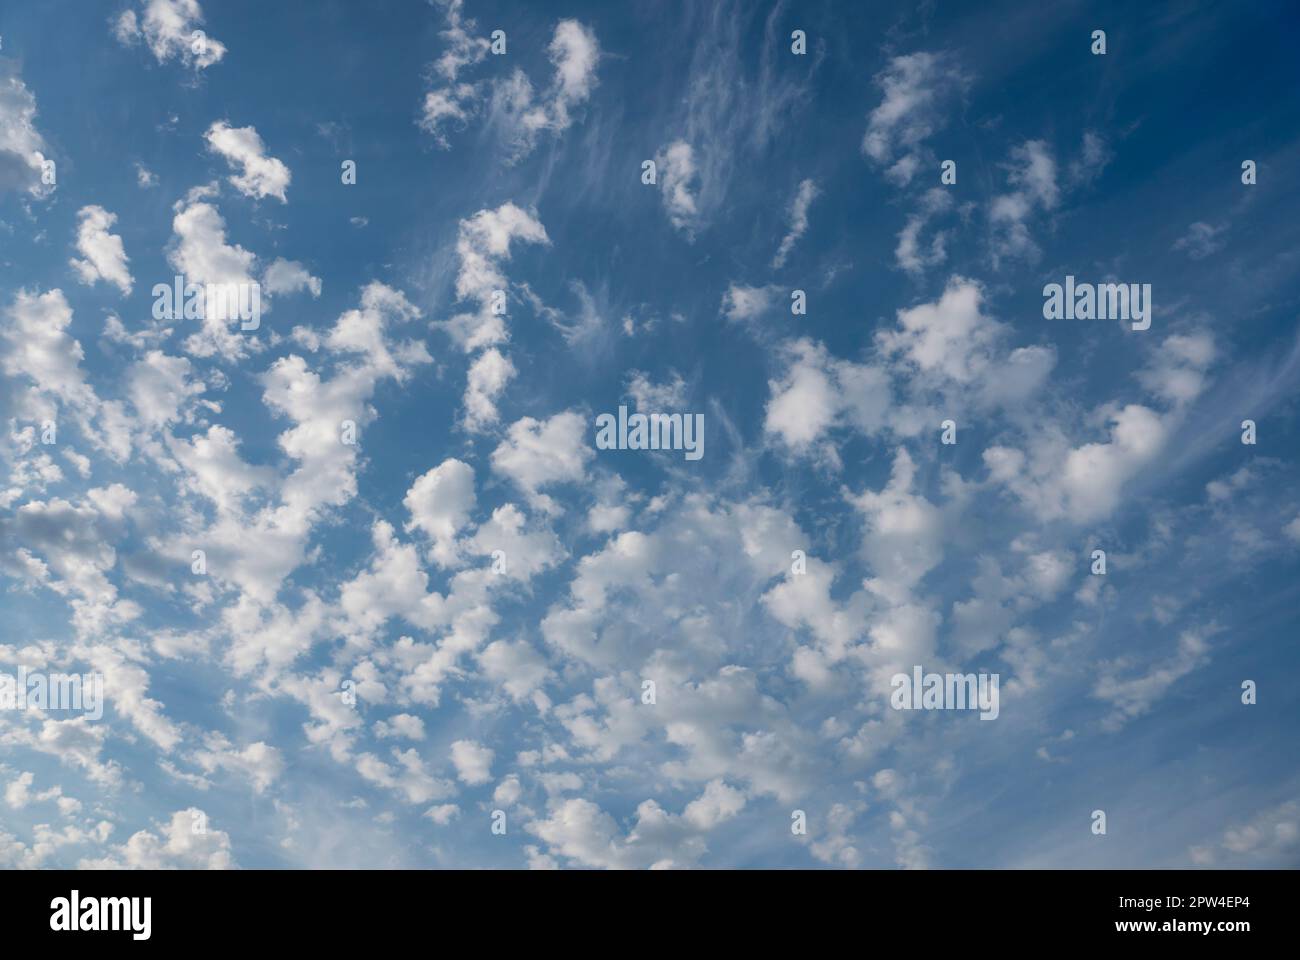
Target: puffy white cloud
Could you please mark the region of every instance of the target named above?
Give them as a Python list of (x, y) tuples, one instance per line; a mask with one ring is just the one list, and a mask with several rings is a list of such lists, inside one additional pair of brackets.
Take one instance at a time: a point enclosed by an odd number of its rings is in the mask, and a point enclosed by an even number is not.
[(412, 740), (424, 740), (426, 736), (424, 722), (420, 717), (405, 713), (399, 713), (391, 717), (386, 721), (377, 721), (374, 727), (376, 736), (380, 738), (402, 738)]
[[(210, 285), (227, 291), (250, 290), (255, 281), (252, 275), (256, 258), (254, 254), (240, 246), (226, 244), (226, 224), (215, 206), (203, 199), (204, 191), (192, 191), (190, 196), (176, 204), (172, 227), (174, 236), (168, 255), (168, 263), (190, 284)], [(184, 347), (187, 352), (203, 358), (217, 354), (230, 361), (247, 355), (250, 343), (230, 326), (238, 322), (237, 297), (212, 299), (211, 310), (207, 297), (201, 297), (202, 329), (185, 340)]]
[(34, 123), (37, 112), (36, 98), (27, 88), (18, 74), (16, 63), (0, 58), (0, 193), (10, 190), (21, 191), (33, 197), (44, 197), (54, 190), (53, 184), (43, 182), (46, 144)]
[(324, 342), (332, 352), (362, 357), (365, 363), (351, 376), (343, 377), (339, 380), (349, 388), (363, 385), (372, 390), (374, 378), (391, 377), (399, 382), (406, 380), (413, 367), (432, 361), (425, 345), (417, 340), (395, 341), (391, 336), (392, 328), (421, 317), (421, 313), (402, 292), (379, 282), (370, 282), (362, 291), (359, 309), (350, 310), (341, 315)]
[(494, 509), (489, 520), (479, 525), (473, 536), (461, 541), (460, 547), (476, 556), (490, 557), (499, 550), (504, 554), (505, 565), (504, 576), (522, 582), (559, 562), (566, 555), (556, 535), (545, 523), (528, 522), (522, 510), (512, 503)]
[(276, 478), (270, 468), (253, 466), (244, 462), (239, 453), (239, 437), (229, 428), (214, 424), (204, 433), (198, 433), (186, 440), (178, 440), (170, 444), (170, 451), (185, 472), (185, 488), (207, 498), (217, 507), (220, 513), (236, 513), (244, 497), (254, 490), (270, 488)]
[(454, 82), (463, 68), (481, 61), (487, 56), (490, 44), (487, 38), (475, 36), (470, 33), (478, 28), (474, 19), (465, 19), (463, 15), (464, 0), (439, 0), (440, 5), (444, 7), (448, 27), (439, 34), (447, 42), (447, 49), (435, 64), (436, 72), (449, 82)]
[(559, 132), (571, 125), (570, 110), (588, 99), (596, 82), (596, 69), (600, 56), (599, 47), (594, 31), (572, 18), (557, 22), (548, 50), (548, 55), (555, 69), (553, 88), (549, 100), (550, 126)]
[(397, 794), (410, 804), (418, 805), (453, 795), (455, 791), (454, 783), (434, 777), (428, 771), (423, 760), (414, 748), (402, 751), (395, 747), (392, 751), (392, 757), (398, 762), (396, 766), (386, 763), (373, 754), (363, 754), (356, 759), (357, 770), (364, 778)]
[[(177, 457), (192, 475), (196, 489), (222, 507), (211, 526), (190, 534), (207, 549), (213, 577), (238, 587), (263, 604), (273, 601), (284, 578), (303, 561), (311, 530), (330, 508), (344, 504), (356, 494), (357, 445), (342, 443), (342, 424), (350, 420), (361, 432), (375, 413), (368, 402), (381, 379), (405, 380), (416, 366), (430, 362), (429, 354), (420, 341), (394, 341), (391, 329), (416, 317), (419, 313), (400, 292), (375, 281), (362, 290), (360, 308), (344, 312), (323, 342), (337, 360), (332, 378), (323, 378), (294, 353), (280, 358), (258, 378), (263, 387), (263, 401), (274, 415), (288, 418), (292, 425), (277, 437), (278, 448), (296, 465), (286, 477), (268, 475), (264, 468), (250, 469), (239, 460), (232, 435), (209, 430), (204, 445), (194, 440), (192, 453), (176, 446)], [(269, 500), (248, 516), (240, 507), (240, 494), (268, 486)]]
[(131, 292), (133, 281), (128, 268), (128, 259), (120, 236), (109, 232), (118, 217), (99, 206), (93, 205), (81, 208), (78, 215), (77, 248), (84, 259), (71, 258), (70, 263), (76, 270), (83, 283), (90, 285), (101, 279), (113, 284), (125, 295)]
[(771, 309), (782, 288), (774, 285), (767, 285), (759, 287), (747, 286), (732, 283), (724, 294), (721, 307), (722, 311), (730, 322), (743, 322), (755, 319)]
[(493, 452), (491, 459), (494, 471), (511, 479), (527, 496), (530, 502), (548, 512), (553, 512), (558, 504), (540, 492), (541, 488), (560, 483), (582, 481), (586, 472), (586, 464), (594, 454), (587, 441), (588, 423), (575, 412), (567, 411), (555, 415), (543, 422), (526, 416), (510, 426), (507, 436)]
[(629, 669), (661, 656), (710, 670), (725, 665), (732, 644), (754, 641), (730, 616), (728, 605), (719, 606), (717, 597), (758, 597), (772, 577), (788, 568), (792, 548), (808, 541), (786, 513), (761, 503), (714, 503), (705, 497), (691, 496), (659, 515), (660, 523), (653, 530), (625, 530), (579, 561), (566, 598), (553, 604), (541, 622), (544, 639), (567, 656), (602, 671)]
[(266, 154), (265, 146), (254, 126), (234, 128), (222, 121), (211, 124), (205, 135), (209, 150), (221, 155), (232, 168), (239, 167), (241, 172), (230, 177), (229, 181), (241, 194), (257, 199), (272, 196), (287, 204), (286, 191), (291, 181), (291, 173), (283, 162)]
[[(851, 425), (868, 434), (876, 434), (885, 427), (891, 406), (891, 387), (887, 373), (881, 367), (838, 360), (830, 356), (824, 346), (807, 338), (784, 344), (780, 355), (786, 365), (780, 379), (769, 381), (771, 395), (766, 406), (764, 424), (765, 431), (777, 437), (794, 453), (810, 453), (827, 432), (842, 425)], [(817, 451), (838, 462), (833, 448), (824, 447)]]
[(442, 566), (456, 562), (457, 553), (455, 539), (468, 520), (476, 501), (473, 469), (460, 460), (449, 459), (419, 477), (409, 489), (403, 502), (411, 517), (405, 528), (408, 532), (414, 529), (420, 529), (432, 542), (431, 556)]
[(34, 792), (31, 790), (35, 777), (34, 773), (29, 771), (20, 773), (16, 778), (11, 778), (4, 791), (4, 801), (11, 808), (17, 810), (25, 807), (32, 803), (42, 803), (60, 798), (62, 794), (62, 788), (56, 784), (47, 790)]
[(260, 741), (250, 744), (241, 751), (237, 751), (222, 739), (217, 739), (210, 749), (199, 751), (194, 754), (194, 761), (209, 775), (219, 770), (236, 773), (248, 779), (256, 793), (261, 794), (280, 777), (285, 768), (284, 758), (278, 749)]
[(859, 867), (861, 855), (854, 843), (851, 832), (852, 825), (861, 811), (861, 805), (856, 807), (841, 803), (834, 803), (825, 816), (825, 829), (817, 839), (811, 843), (809, 848), (814, 857), (824, 863), (851, 868)]
[(982, 294), (978, 285), (961, 277), (953, 277), (938, 302), (919, 305), (898, 311), (899, 329), (879, 332), (877, 342), (886, 354), (900, 354), (923, 373), (937, 373), (960, 383), (969, 382), (987, 361), (986, 351), (997, 334), (997, 325), (983, 316), (981, 309)]
[(517, 371), (510, 360), (493, 347), (480, 354), (472, 364), (469, 370), (464, 401), (465, 411), (462, 423), (468, 431), (477, 432), (500, 419), (495, 402)]
[(1152, 363), (1138, 374), (1139, 381), (1153, 393), (1168, 403), (1177, 406), (1188, 404), (1202, 393), (1206, 382), (1206, 373), (1218, 355), (1213, 336), (1205, 330), (1188, 334), (1177, 334), (1167, 337), (1156, 351)]
[(1169, 427), (1157, 413), (1141, 405), (1129, 404), (1109, 415), (1110, 437), (1106, 442), (1091, 442), (1070, 449), (1059, 437), (1045, 437), (1031, 445), (1028, 457), (1022, 450), (1003, 446), (988, 447), (982, 455), (991, 479), (1010, 488), (1030, 510), (1044, 520), (1065, 517), (1077, 523), (1107, 518), (1117, 508), (1124, 485), (1157, 457), (1168, 439)]
[(507, 201), (495, 210), (483, 209), (470, 218), (460, 221), (456, 249), (459, 266), (455, 283), (457, 301), (474, 301), (477, 305), (477, 312), (457, 315), (443, 325), (450, 336), (466, 353), (504, 341), (507, 337), (503, 315), (493, 311), (493, 291), (500, 291), (508, 297), (509, 282), (502, 271), (502, 263), (510, 258), (511, 246), (514, 241), (550, 245), (550, 240), (545, 229), (533, 214)]
[(596, 69), (600, 56), (598, 43), (594, 31), (574, 19), (558, 21), (548, 48), (548, 56), (555, 70), (552, 81), (539, 97), (535, 94), (532, 84), (522, 70), (517, 69), (494, 86), (492, 103), (493, 120), (502, 130), (515, 160), (533, 151), (542, 132), (561, 133), (572, 124), (572, 111), (588, 100), (596, 82)]
[(89, 443), (118, 462), (126, 461), (132, 451), (131, 422), (121, 401), (102, 401), (87, 381), (81, 363), (84, 357), (83, 347), (67, 333), (72, 321), (72, 311), (60, 289), (38, 294), (19, 289), (9, 307), (0, 312), (0, 370), (13, 381), (7, 390), (0, 390), (0, 403), (6, 416), (38, 425), (49, 420), (63, 426), (65, 419), (79, 426)]
[(887, 177), (901, 185), (908, 183), (929, 154), (923, 147), (924, 141), (944, 125), (943, 112), (969, 83), (948, 53), (919, 52), (893, 58), (885, 70), (875, 77), (875, 82), (883, 91), (882, 101), (870, 113), (862, 144), (862, 151), (876, 163), (886, 168)]
[[(499, 130), (514, 161), (532, 152), (542, 132), (561, 133), (573, 123), (572, 111), (588, 100), (595, 85), (600, 53), (595, 31), (575, 20), (567, 19), (557, 22), (547, 50), (554, 72), (552, 81), (539, 95), (523, 69), (516, 69), (490, 84), (491, 123)], [(445, 2), (447, 28), (440, 34), (448, 45), (434, 65), (434, 71), (446, 84), (425, 94), (418, 125), (433, 136), (439, 147), (448, 149), (450, 128), (464, 125), (478, 109), (489, 84), (460, 81), (461, 71), (486, 59), (491, 45), (487, 38), (473, 35), (478, 23), (463, 17), (463, 2)]]
[(443, 804), (429, 808), (422, 816), (426, 817), (439, 826), (445, 826), (454, 818), (459, 815), (460, 811), (459, 807), (454, 804)]
[(419, 126), (431, 134), (440, 148), (447, 149), (451, 146), (445, 129), (453, 122), (464, 124), (468, 119), (476, 93), (475, 88), (468, 84), (458, 84), (449, 87), (427, 92), (423, 101)]
[[(589, 800), (574, 798), (553, 803), (547, 817), (527, 823), (524, 828), (544, 841), (553, 852), (578, 866), (608, 869), (665, 869), (691, 867), (708, 851), (702, 835), (738, 813), (744, 807), (744, 796), (720, 780), (709, 783), (700, 797), (688, 804), (680, 817), (670, 813), (653, 800), (645, 800), (636, 808), (636, 820), (628, 834), (624, 836), (611, 816)], [(551, 859), (537, 857), (537, 866), (550, 865)]]
[(228, 50), (224, 44), (199, 29), (204, 22), (203, 12), (198, 0), (138, 0), (137, 10), (130, 8), (122, 12), (114, 22), (114, 34), (121, 43), (132, 44), (142, 37), (159, 64), (178, 58), (185, 66), (197, 70), (204, 69), (222, 60)]
[[(126, 843), (112, 848), (109, 855), (100, 859), (82, 859), (77, 868), (90, 870), (121, 869), (159, 870), (164, 869), (229, 869), (237, 867), (232, 855), (230, 836), (209, 823), (205, 812), (196, 807), (174, 812), (169, 821), (155, 826), (157, 833), (143, 829), (131, 836)], [(206, 825), (202, 832), (193, 829), (199, 821)]]
[(61, 290), (55, 289), (41, 295), (19, 290), (4, 315), (4, 323), (0, 327), (0, 340), (4, 348), (1, 359), (6, 376), (30, 378), (37, 390), (87, 414), (92, 413), (98, 402), (80, 366), (85, 354), (80, 343), (67, 334), (72, 319), (72, 311)]
[(956, 275), (949, 280), (940, 299), (897, 311), (898, 328), (877, 332), (875, 342), (882, 355), (901, 359), (904, 375), (912, 375), (909, 384), (913, 393), (936, 389), (945, 397), (956, 397), (986, 407), (1018, 408), (1043, 386), (1057, 359), (1053, 348), (1038, 346), (1016, 348), (1007, 353), (1002, 345), (1008, 334), (1007, 328), (983, 312), (984, 293), (978, 283)]
[(497, 640), (485, 647), (478, 658), (487, 678), (501, 687), (516, 702), (530, 698), (542, 685), (550, 673), (546, 658), (526, 641), (512, 642)]
[(881, 492), (866, 491), (849, 499), (864, 516), (863, 554), (880, 582), (908, 589), (913, 588), (942, 558), (942, 517), (939, 510), (912, 489), (917, 467), (906, 449), (899, 448), (895, 455), (889, 482)]
[(305, 289), (309, 290), (313, 298), (319, 297), (322, 287), (321, 279), (311, 275), (307, 268), (299, 262), (277, 258), (266, 269), (263, 274), (262, 285), (267, 294), (293, 294)]
[(487, 783), (491, 778), (491, 767), (494, 757), (494, 751), (472, 740), (459, 740), (451, 743), (451, 758), (460, 781), (472, 786)]
[(137, 417), (142, 423), (155, 428), (162, 427), (181, 419), (190, 399), (203, 393), (205, 388), (203, 382), (193, 379), (193, 366), (187, 358), (169, 356), (158, 350), (151, 350), (129, 368), (127, 375), (128, 392)]
[(625, 388), (626, 394), (634, 400), (637, 410), (645, 412), (681, 410), (686, 404), (686, 384), (680, 376), (674, 372), (671, 379), (662, 383), (654, 383), (645, 372), (634, 370), (629, 373)]

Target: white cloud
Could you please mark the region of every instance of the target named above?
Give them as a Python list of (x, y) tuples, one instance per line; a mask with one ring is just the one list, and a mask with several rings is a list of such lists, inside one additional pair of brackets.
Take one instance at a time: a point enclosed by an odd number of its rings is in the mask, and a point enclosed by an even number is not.
[(555, 71), (552, 82), (539, 97), (534, 94), (533, 85), (519, 68), (494, 86), (492, 102), (493, 122), (500, 126), (510, 148), (512, 159), (517, 159), (534, 150), (539, 134), (544, 132), (563, 133), (572, 123), (572, 111), (588, 100), (596, 82), (596, 69), (600, 56), (598, 42), (593, 31), (576, 20), (568, 19), (557, 22), (547, 53)]
[(368, 753), (360, 755), (356, 762), (357, 771), (366, 779), (393, 792), (412, 805), (420, 805), (452, 795), (456, 789), (451, 782), (433, 777), (428, 771), (423, 760), (414, 748), (402, 751), (394, 746), (391, 754), (397, 762), (396, 766), (386, 763), (373, 754)]
[(491, 44), (487, 38), (471, 35), (478, 28), (475, 20), (464, 19), (462, 2), (444, 2), (448, 26), (441, 34), (448, 45), (434, 65), (434, 71), (446, 84), (425, 93), (418, 125), (432, 136), (440, 148), (448, 149), (450, 128), (464, 125), (479, 108), (486, 88), (490, 86), (491, 123), (498, 128), (509, 150), (512, 163), (533, 151), (542, 132), (561, 133), (573, 123), (572, 111), (590, 98), (600, 57), (599, 47), (594, 31), (574, 19), (559, 20), (547, 49), (554, 72), (552, 81), (539, 97), (524, 70), (517, 68), (493, 82), (470, 83), (459, 79), (462, 70), (486, 60)]
[(743, 322), (755, 319), (771, 309), (782, 288), (774, 285), (767, 285), (759, 287), (748, 286), (732, 283), (722, 297), (721, 311), (730, 322)]
[(444, 125), (452, 121), (462, 124), (466, 122), (480, 95), (476, 85), (457, 81), (460, 73), (466, 67), (478, 64), (488, 55), (490, 43), (486, 37), (476, 36), (477, 22), (463, 17), (464, 0), (439, 0), (445, 11), (447, 26), (440, 34), (447, 46), (434, 65), (435, 72), (446, 81), (446, 86), (426, 93), (418, 125), (434, 136), (435, 140), (441, 148), (448, 149), (449, 143)]
[(502, 264), (510, 259), (512, 242), (517, 241), (547, 245), (551, 243), (545, 229), (533, 213), (508, 202), (493, 210), (485, 208), (459, 223), (456, 252), (459, 263), (455, 284), (456, 301), (474, 301), (477, 305), (476, 312), (457, 315), (444, 323), (443, 328), (466, 353), (502, 342), (507, 339), (504, 315), (493, 312), (493, 292), (499, 290), (508, 297), (509, 282), (502, 270)]
[(465, 412), (462, 423), (468, 431), (477, 432), (498, 421), (499, 416), (495, 401), (500, 397), (509, 381), (514, 378), (517, 372), (510, 360), (493, 347), (480, 354), (470, 367), (464, 399)]
[(1175, 242), (1173, 249), (1186, 252), (1191, 260), (1202, 260), (1219, 251), (1225, 245), (1222, 236), (1226, 228), (1221, 226), (1215, 226), (1205, 222), (1199, 221), (1191, 224), (1184, 235)]
[(177, 421), (190, 398), (203, 393), (205, 388), (202, 382), (192, 378), (194, 368), (187, 358), (169, 356), (158, 350), (152, 350), (132, 365), (127, 374), (128, 393), (137, 416), (142, 422), (153, 427), (160, 427)]
[(921, 304), (898, 311), (898, 329), (877, 333), (877, 343), (884, 354), (898, 354), (924, 374), (937, 374), (959, 383), (968, 383), (983, 370), (988, 361), (987, 351), (998, 334), (998, 325), (984, 316), (981, 310), (982, 293), (978, 284), (961, 277), (952, 277), (938, 302)]
[(420, 717), (405, 713), (399, 713), (391, 717), (386, 721), (377, 721), (374, 728), (377, 738), (402, 738), (412, 740), (424, 740), (426, 736), (424, 722)]
[(849, 499), (863, 515), (865, 531), (862, 552), (880, 582), (911, 590), (927, 572), (935, 567), (942, 557), (943, 522), (940, 511), (912, 489), (916, 474), (916, 465), (905, 449), (900, 447), (895, 454), (889, 482), (880, 492), (866, 491)]
[(534, 647), (525, 641), (513, 642), (498, 640), (486, 646), (478, 658), (486, 678), (499, 685), (515, 703), (531, 698), (541, 687), (550, 674), (546, 658)]
[[(201, 198), (201, 192), (192, 192), (190, 196), (176, 204), (173, 225), (174, 239), (168, 254), (168, 262), (188, 283), (223, 286), (228, 290), (255, 283), (252, 273), (256, 259), (255, 255), (238, 245), (227, 245), (224, 220), (214, 205)], [(249, 342), (231, 326), (238, 323), (234, 308), (207, 310), (205, 300), (201, 330), (187, 338), (184, 344), (186, 351), (202, 358), (216, 353), (229, 360), (238, 359), (248, 354)], [(239, 301), (231, 296), (225, 301), (232, 306)]]
[(322, 284), (320, 278), (313, 276), (304, 265), (298, 262), (277, 258), (264, 271), (262, 281), (263, 289), (270, 295), (296, 293), (304, 289), (309, 290), (313, 298), (319, 297), (322, 290)]
[(194, 754), (194, 760), (206, 773), (211, 774), (219, 770), (236, 773), (248, 779), (255, 793), (262, 794), (284, 771), (285, 763), (279, 750), (260, 741), (251, 744), (241, 751), (237, 751), (222, 739), (217, 738), (211, 749), (199, 751)]
[(1050, 211), (1057, 206), (1060, 194), (1056, 162), (1044, 140), (1030, 140), (1013, 148), (1008, 166), (1008, 184), (1011, 190), (994, 198), (989, 207), (989, 218), (993, 233), (992, 251), (995, 268), (1003, 259), (1019, 258), (1032, 261), (1037, 259), (1041, 252), (1030, 234), (1029, 220), (1036, 211)]
[(947, 255), (946, 248), (947, 233), (942, 231), (937, 232), (931, 237), (928, 249), (922, 241), (921, 234), (928, 222), (936, 216), (949, 210), (953, 204), (950, 193), (944, 187), (933, 187), (924, 194), (918, 211), (910, 215), (899, 235), (895, 253), (896, 261), (901, 268), (914, 276), (919, 276), (928, 268), (944, 263)]
[(436, 143), (443, 149), (448, 149), (450, 145), (446, 128), (453, 122), (464, 124), (468, 119), (477, 93), (474, 86), (467, 84), (459, 84), (427, 92), (423, 101), (419, 126), (434, 137)]
[(1206, 383), (1208, 369), (1217, 357), (1217, 350), (1212, 335), (1206, 331), (1197, 331), (1192, 333), (1171, 335), (1162, 342), (1149, 366), (1138, 373), (1138, 379), (1148, 390), (1167, 402), (1176, 405), (1185, 405), (1201, 394)]
[(227, 51), (225, 45), (200, 29), (205, 20), (198, 0), (139, 0), (140, 15), (133, 9), (124, 10), (114, 23), (114, 34), (121, 43), (132, 44), (142, 37), (159, 64), (178, 58), (183, 64), (196, 70), (204, 69), (222, 60)]
[(862, 143), (862, 151), (877, 164), (886, 167), (886, 175), (897, 184), (906, 185), (924, 162), (930, 162), (930, 154), (923, 146), (925, 140), (944, 125), (943, 111), (955, 97), (963, 91), (968, 82), (947, 53), (919, 52), (894, 58), (885, 70), (875, 77), (875, 82), (883, 91), (883, 100), (871, 112)]
[(1205, 630), (1191, 629), (1180, 634), (1176, 652), (1165, 660), (1150, 665), (1144, 674), (1122, 680), (1119, 674), (1129, 665), (1126, 659), (1101, 665), (1102, 674), (1093, 692), (1094, 697), (1110, 702), (1113, 709), (1103, 722), (1104, 728), (1112, 731), (1120, 729), (1129, 721), (1144, 714), (1178, 681), (1208, 661), (1209, 646)]
[(544, 487), (559, 483), (581, 481), (585, 475), (587, 462), (594, 454), (587, 441), (587, 422), (575, 412), (567, 411), (555, 415), (544, 422), (527, 416), (512, 424), (505, 439), (495, 449), (491, 458), (494, 471), (512, 480), (528, 497), (531, 502), (547, 512), (554, 512), (558, 505), (539, 491)]
[[(5, 374), (11, 377), (25, 376), (31, 379), (38, 390), (87, 415), (93, 412), (98, 402), (79, 364), (85, 355), (81, 345), (67, 334), (72, 318), (72, 311), (61, 290), (56, 289), (37, 295), (19, 290), (4, 316), (5, 322), (0, 327), (0, 340), (5, 348), (1, 360)], [(29, 414), (36, 420), (37, 409)]]
[(1226, 828), (1220, 843), (1220, 854), (1228, 858), (1257, 862), (1278, 858), (1280, 867), (1286, 864), (1280, 859), (1293, 852), (1300, 841), (1300, 802), (1291, 800), (1264, 810), (1247, 823)]
[(90, 285), (101, 279), (113, 284), (125, 295), (131, 292), (133, 281), (128, 268), (128, 260), (120, 236), (109, 232), (118, 217), (99, 206), (93, 205), (81, 208), (78, 215), (77, 249), (85, 259), (71, 259), (70, 263), (76, 270), (83, 283)]
[(445, 9), (447, 28), (439, 34), (447, 41), (448, 48), (435, 64), (436, 71), (447, 80), (454, 82), (462, 68), (478, 63), (488, 54), (490, 44), (486, 38), (474, 36), (470, 32), (477, 29), (476, 21), (463, 18), (464, 0), (438, 0)]
[(784, 237), (772, 262), (773, 269), (779, 269), (784, 265), (795, 244), (805, 234), (809, 223), (808, 212), (812, 202), (820, 192), (812, 179), (804, 179), (800, 183), (790, 206), (790, 221), (788, 231)]
[(557, 537), (543, 519), (528, 523), (522, 510), (514, 504), (509, 503), (494, 509), (489, 519), (479, 525), (473, 536), (461, 541), (460, 546), (476, 557), (490, 558), (496, 550), (502, 551), (507, 561), (504, 576), (525, 583), (534, 575), (552, 566), (564, 557), (564, 551)]
[(422, 816), (426, 817), (438, 825), (443, 826), (447, 825), (450, 821), (460, 813), (459, 807), (454, 804), (444, 804), (429, 808)]
[[(84, 859), (78, 863), (78, 869), (102, 870), (107, 869), (132, 869), (149, 870), (172, 869), (231, 869), (237, 866), (232, 856), (230, 836), (210, 823), (205, 812), (195, 807), (172, 813), (170, 820), (155, 827), (158, 833), (143, 829), (132, 835), (126, 843), (113, 848), (109, 855), (101, 859)], [(201, 832), (193, 828), (200, 821), (206, 828)]]
[(1094, 131), (1084, 131), (1080, 155), (1069, 165), (1069, 178), (1071, 185), (1078, 186), (1089, 184), (1099, 177), (1114, 155), (1105, 139)]
[(4, 801), (11, 808), (17, 810), (25, 807), (32, 803), (42, 803), (53, 800), (57, 800), (62, 794), (62, 788), (56, 785), (44, 791), (35, 792), (31, 790), (35, 777), (34, 773), (28, 771), (20, 774), (15, 778), (11, 778), (4, 792)]
[[(795, 453), (808, 453), (827, 431), (843, 425), (850, 425), (868, 434), (876, 434), (885, 427), (891, 406), (891, 388), (887, 373), (881, 367), (838, 360), (830, 356), (822, 344), (804, 338), (784, 345), (779, 353), (786, 366), (780, 379), (769, 381), (770, 395), (765, 411), (764, 430), (779, 437), (785, 446)], [(819, 451), (835, 462), (839, 460), (833, 448), (826, 446)]]
[(491, 767), (494, 757), (494, 751), (472, 740), (459, 740), (451, 743), (451, 759), (461, 781), (472, 786), (481, 785), (491, 780)]
[(1091, 442), (1072, 448), (1056, 437), (1044, 437), (1030, 447), (1029, 454), (1014, 448), (993, 445), (984, 451), (983, 458), (991, 479), (1008, 487), (1042, 520), (1067, 517), (1077, 524), (1106, 518), (1119, 506), (1123, 486), (1159, 455), (1169, 437), (1169, 427), (1156, 412), (1135, 403), (1109, 413), (1110, 435), (1106, 442)]
[(283, 162), (266, 154), (264, 143), (254, 127), (233, 128), (221, 120), (211, 125), (205, 135), (210, 150), (222, 156), (231, 168), (239, 167), (242, 172), (230, 177), (229, 181), (243, 195), (257, 199), (272, 196), (287, 204), (286, 190), (291, 181), (291, 173)]
[(432, 543), (431, 556), (441, 565), (453, 564), (457, 557), (455, 539), (467, 522), (476, 502), (473, 469), (460, 460), (449, 459), (419, 477), (409, 489), (403, 502), (411, 517), (405, 528), (408, 532), (414, 529), (420, 529)]
[(666, 412), (683, 409), (686, 403), (686, 384), (678, 374), (674, 373), (671, 379), (662, 383), (653, 383), (647, 374), (641, 371), (634, 370), (629, 373), (625, 388), (626, 394), (633, 399), (637, 410), (649, 413), (657, 411)]
[(682, 140), (676, 140), (655, 154), (656, 178), (660, 188), (664, 206), (672, 226), (692, 240), (700, 223), (700, 213), (698, 202), (699, 181), (694, 149), (690, 144)]
[(600, 56), (597, 40), (593, 31), (576, 20), (569, 19), (558, 21), (548, 48), (548, 55), (555, 69), (553, 89), (550, 100), (551, 127), (560, 132), (571, 124), (570, 110), (588, 99), (596, 81), (596, 69)]
[(43, 182), (43, 164), (49, 159), (44, 152), (46, 144), (34, 123), (37, 112), (36, 100), (18, 75), (17, 66), (11, 61), (0, 59), (0, 193), (9, 190), (22, 191), (33, 197), (43, 197), (54, 191), (54, 185)]
[[(692, 867), (707, 851), (703, 834), (737, 814), (745, 802), (744, 795), (719, 780), (714, 780), (707, 785), (703, 794), (688, 805), (680, 816), (665, 811), (655, 800), (647, 800), (638, 805), (634, 825), (625, 837), (612, 817), (589, 800), (577, 798), (553, 802), (547, 817), (527, 823), (525, 828), (546, 843), (554, 853), (581, 867), (609, 869), (663, 869)], [(536, 866), (552, 865), (551, 858), (536, 857)]]

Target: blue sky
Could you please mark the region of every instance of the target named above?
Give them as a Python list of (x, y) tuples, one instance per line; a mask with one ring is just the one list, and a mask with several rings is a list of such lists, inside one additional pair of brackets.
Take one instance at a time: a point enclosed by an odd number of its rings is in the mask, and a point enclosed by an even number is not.
[[(102, 674), (105, 716), (0, 709), (0, 865), (11, 867), (1093, 867), (1296, 866), (1300, 856), (1296, 651), (1300, 500), (1297, 490), (1297, 98), (1288, 5), (944, 4), (259, 3), (137, 0), (10, 6), (0, 13), (0, 595), (0, 669)], [(891, 677), (911, 670), (999, 675), (999, 716), (891, 708)], [(704, 416), (704, 452), (597, 449), (595, 420), (619, 409)], [(1044, 319), (1045, 285), (1150, 284), (1152, 321)], [(177, 276), (260, 291), (257, 329), (224, 315), (156, 320), (154, 287)]]

